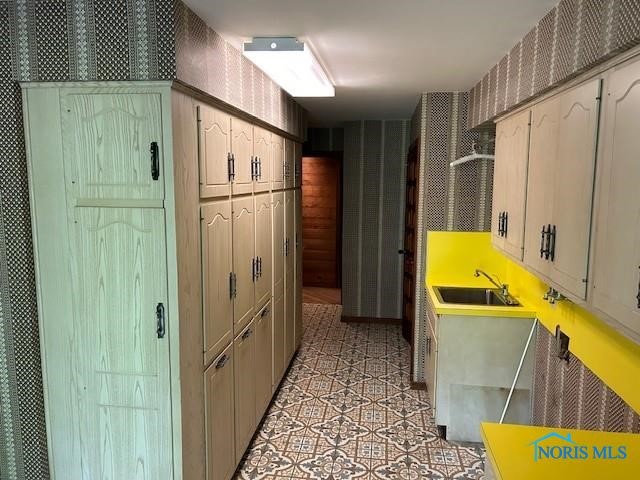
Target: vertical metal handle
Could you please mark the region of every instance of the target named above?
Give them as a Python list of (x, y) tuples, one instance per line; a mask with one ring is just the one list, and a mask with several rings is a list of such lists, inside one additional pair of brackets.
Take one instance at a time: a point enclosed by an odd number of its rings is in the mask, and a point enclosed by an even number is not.
[(165, 314), (164, 307), (163, 303), (158, 303), (156, 307), (156, 317), (157, 323), (156, 328), (157, 338), (164, 338), (165, 334)]
[(546, 228), (543, 224), (541, 232), (540, 255), (540, 258), (543, 258), (545, 251), (545, 247), (544, 249), (545, 243)]
[(556, 225), (552, 225), (549, 230), (549, 259), (553, 262), (555, 258), (556, 235)]
[[(638, 292), (636, 297), (637, 301), (637, 308), (640, 309), (640, 276), (639, 274), (638, 287)], [(640, 267), (639, 265), (639, 269), (640, 271)]]
[(262, 277), (262, 272), (263, 274), (262, 267), (262, 258), (260, 257), (258, 257), (258, 273), (259, 277)]
[(233, 281), (233, 298), (237, 297), (237, 277), (235, 273), (232, 273)]
[(508, 213), (506, 210), (503, 214), (503, 236), (506, 237), (508, 236)]
[(229, 275), (229, 291), (230, 299), (233, 299), (234, 295), (234, 289), (233, 272), (230, 272)]
[(228, 155), (227, 159), (228, 163), (228, 180), (233, 182), (235, 175), (234, 155), (233, 154), (229, 152)]
[(251, 156), (251, 179), (254, 180), (256, 179), (255, 168), (256, 165), (254, 156)]
[(160, 170), (159, 172), (159, 148), (157, 142), (151, 142), (150, 146), (151, 160), (151, 175), (153, 180), (156, 181), (159, 179)]
[(550, 236), (551, 230), (551, 226), (549, 223), (546, 228), (545, 237), (545, 241), (544, 256), (545, 260), (549, 260), (550, 254), (550, 240), (551, 242)]
[(256, 258), (252, 258), (252, 280), (255, 282), (257, 275), (257, 271)]

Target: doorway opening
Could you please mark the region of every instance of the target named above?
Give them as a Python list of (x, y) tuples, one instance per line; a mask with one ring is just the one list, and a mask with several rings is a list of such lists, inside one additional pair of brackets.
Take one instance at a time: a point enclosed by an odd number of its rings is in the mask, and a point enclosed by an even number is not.
[(302, 160), (303, 274), (303, 302), (308, 303), (341, 304), (342, 220), (342, 155), (339, 151), (305, 156)]

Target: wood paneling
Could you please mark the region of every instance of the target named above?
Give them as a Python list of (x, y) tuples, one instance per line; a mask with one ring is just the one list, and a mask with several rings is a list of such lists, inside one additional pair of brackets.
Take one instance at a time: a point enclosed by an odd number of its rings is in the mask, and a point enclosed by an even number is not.
[(303, 162), (302, 215), (304, 252), (303, 257), (303, 282), (305, 286), (314, 286), (331, 288), (340, 286), (340, 233), (341, 169), (341, 162), (338, 158), (326, 157), (304, 157)]

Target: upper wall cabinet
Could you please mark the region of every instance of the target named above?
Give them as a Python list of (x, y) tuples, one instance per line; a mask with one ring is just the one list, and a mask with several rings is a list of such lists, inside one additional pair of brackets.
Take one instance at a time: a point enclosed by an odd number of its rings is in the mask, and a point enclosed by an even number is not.
[(294, 187), (302, 187), (302, 144), (294, 142), (293, 147), (294, 145)]
[(231, 181), (233, 177), (233, 170), (234, 164), (231, 146), (231, 115), (205, 105), (199, 105), (197, 109), (199, 150), (200, 197), (207, 197), (228, 196), (231, 191)]
[(578, 87), (562, 93), (534, 106), (531, 111), (531, 126), (527, 194), (524, 263), (553, 285), (580, 299), (586, 299), (586, 291), (593, 185), (596, 152), (600, 91), (600, 79), (595, 79)]
[(640, 203), (638, 199), (638, 190), (640, 183), (640, 137), (638, 126), (640, 115), (640, 60), (635, 59), (614, 69), (610, 74), (605, 102), (602, 131), (602, 153), (599, 160), (596, 188), (595, 229), (591, 301), (594, 308), (623, 325), (624, 330), (634, 332), (634, 338), (640, 339)]
[(280, 190), (284, 188), (285, 182), (284, 176), (285, 164), (285, 140), (278, 135), (272, 133), (272, 141), (271, 139), (272, 151), (271, 165), (272, 167), (271, 178), (272, 182), (271, 186), (272, 190)]
[(65, 177), (67, 185), (79, 205), (86, 199), (115, 200), (162, 200), (164, 196), (161, 96), (154, 93), (141, 93), (140, 89), (130, 88), (109, 91), (105, 89), (99, 94), (84, 88), (62, 90), (60, 99)]
[(249, 123), (233, 117), (231, 121), (232, 135), (233, 175), (232, 191), (233, 195), (250, 193), (253, 191), (254, 171), (254, 127)]
[(527, 181), (527, 171), (529, 144), (530, 111), (527, 110), (502, 120), (497, 124), (496, 133), (493, 202), (492, 237), (493, 245), (518, 260), (522, 260), (523, 256), (525, 216), (525, 208)]
[(287, 139), (285, 142), (285, 161), (284, 170), (285, 188), (293, 188), (295, 184), (295, 143), (291, 140)]
[(253, 167), (254, 191), (257, 192), (269, 191), (270, 187), (271, 161), (272, 149), (271, 138), (272, 134), (264, 129), (259, 127), (254, 127), (254, 148)]

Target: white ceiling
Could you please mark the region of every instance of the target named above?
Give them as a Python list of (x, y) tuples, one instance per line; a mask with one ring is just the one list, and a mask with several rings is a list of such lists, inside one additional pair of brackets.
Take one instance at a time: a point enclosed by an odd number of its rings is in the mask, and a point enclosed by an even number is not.
[(310, 42), (336, 84), (336, 98), (297, 99), (310, 112), (310, 125), (332, 125), (345, 120), (409, 118), (418, 102), (419, 92), (468, 90), (521, 38), (556, 4), (557, 0), (186, 0), (186, 4), (228, 41), (240, 49), (243, 40), (256, 36), (294, 36)]

